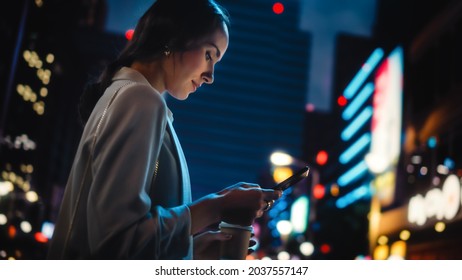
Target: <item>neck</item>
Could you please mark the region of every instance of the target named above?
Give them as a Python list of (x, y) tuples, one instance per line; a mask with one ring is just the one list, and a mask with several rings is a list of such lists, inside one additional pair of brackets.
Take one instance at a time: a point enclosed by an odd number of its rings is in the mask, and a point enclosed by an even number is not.
[(165, 76), (163, 74), (164, 72), (160, 62), (156, 61), (148, 63), (136, 61), (135, 60), (130, 67), (135, 70), (136, 70), (142, 74), (155, 89), (162, 93), (163, 92), (165, 91), (165, 85), (163, 77)]

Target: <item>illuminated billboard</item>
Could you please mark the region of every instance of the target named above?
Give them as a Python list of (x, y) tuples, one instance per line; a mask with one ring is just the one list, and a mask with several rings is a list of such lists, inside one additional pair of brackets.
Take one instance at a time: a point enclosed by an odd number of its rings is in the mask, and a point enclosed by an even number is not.
[(382, 206), (390, 205), (393, 201), (396, 182), (396, 171), (401, 149), (402, 109), (403, 67), (403, 56), (401, 48), (396, 48), (379, 67), (376, 73), (374, 82), (375, 86), (375, 90), (373, 98), (373, 113), (371, 127), (371, 143), (369, 152), (365, 157), (368, 168), (375, 176), (372, 185), (377, 196)]
[(341, 187), (351, 189), (348, 193), (337, 200), (337, 207), (342, 208), (362, 198), (370, 198), (373, 193), (379, 200), (382, 207), (392, 204), (394, 198), (396, 181), (396, 171), (401, 149), (402, 111), (403, 79), (403, 52), (401, 47), (397, 47), (385, 57), (385, 52), (380, 48), (374, 50), (362, 67), (345, 89), (343, 97), (348, 101), (341, 115), (346, 124), (340, 135), (341, 140), (347, 144), (345, 150), (339, 155), (339, 163), (344, 166), (344, 172), (338, 177), (337, 184)]

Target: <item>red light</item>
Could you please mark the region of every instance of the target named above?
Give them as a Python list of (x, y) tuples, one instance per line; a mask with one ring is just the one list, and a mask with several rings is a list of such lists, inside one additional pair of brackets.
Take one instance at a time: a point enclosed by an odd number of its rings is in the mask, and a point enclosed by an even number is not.
[(284, 5), (281, 3), (279, 2), (275, 2), (277, 3), (273, 4), (273, 12), (276, 14), (282, 14), (284, 11)]
[(10, 238), (14, 238), (16, 235), (17, 230), (16, 229), (13, 225), (10, 225), (8, 228), (8, 235)]
[(318, 184), (313, 187), (313, 197), (316, 199), (322, 199), (325, 195), (326, 191), (325, 187), (322, 184)]
[(346, 105), (347, 104), (347, 100), (344, 96), (340, 96), (337, 100), (337, 104), (338, 102), (339, 106), (343, 106), (342, 107)]
[(45, 243), (48, 242), (48, 238), (42, 233), (40, 232), (36, 232), (34, 236), (36, 241), (41, 243)]
[(331, 250), (331, 249), (330, 245), (326, 244), (322, 244), (320, 247), (320, 251), (324, 254), (326, 254), (330, 252)]
[(130, 41), (130, 39), (131, 41), (134, 33), (134, 30), (132, 29), (130, 29), (126, 31), (125, 35), (126, 39)]
[(316, 163), (321, 166), (326, 164), (328, 160), (328, 153), (326, 151), (322, 150), (320, 151), (319, 151), (316, 157)]

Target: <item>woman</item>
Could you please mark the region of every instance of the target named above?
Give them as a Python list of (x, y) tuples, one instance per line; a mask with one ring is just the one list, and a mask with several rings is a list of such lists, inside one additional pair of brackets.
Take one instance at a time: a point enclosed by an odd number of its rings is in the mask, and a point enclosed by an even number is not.
[[(53, 238), (49, 250), (49, 259), (191, 259), (193, 255), (193, 237), (209, 226), (222, 220), (233, 223), (249, 224), (280, 196), (280, 192), (262, 189), (256, 184), (239, 183), (221, 191), (191, 202), (189, 177), (186, 162), (172, 124), (173, 117), (161, 95), (166, 93), (180, 100), (186, 99), (188, 95), (204, 84), (211, 84), (214, 79), (214, 65), (221, 60), (228, 47), (228, 31), (229, 21), (224, 9), (211, 0), (157, 0), (139, 21), (132, 39), (116, 60), (105, 69), (98, 83), (88, 88), (84, 94), (81, 115), (86, 123), (69, 178)], [(220, 232), (207, 232), (199, 235), (194, 243), (194, 256), (198, 258), (210, 258), (216, 255), (216, 241), (232, 238)], [(97, 102), (94, 107), (91, 101)]]

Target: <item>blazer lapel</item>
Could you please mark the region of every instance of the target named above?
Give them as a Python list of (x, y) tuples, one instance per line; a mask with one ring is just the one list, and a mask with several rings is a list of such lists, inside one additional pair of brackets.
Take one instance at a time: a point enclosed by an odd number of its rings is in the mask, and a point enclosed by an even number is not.
[(168, 127), (171, 133), (171, 136), (176, 149), (178, 158), (180, 163), (182, 184), (183, 188), (183, 195), (182, 200), (183, 198), (183, 203), (188, 203), (192, 201), (191, 191), (191, 187), (189, 173), (185, 156), (180, 143), (173, 127), (171, 120), (168, 120)]

